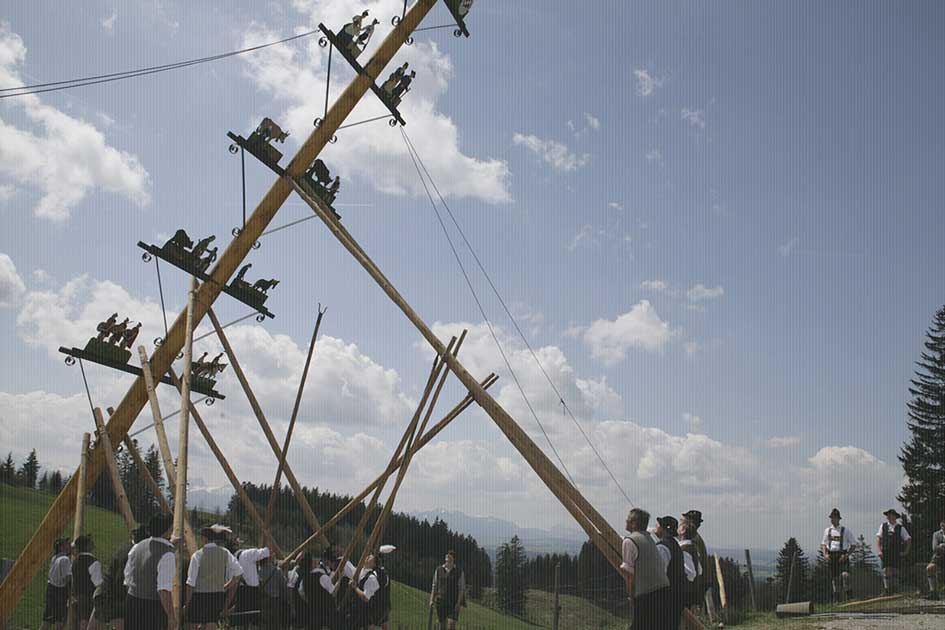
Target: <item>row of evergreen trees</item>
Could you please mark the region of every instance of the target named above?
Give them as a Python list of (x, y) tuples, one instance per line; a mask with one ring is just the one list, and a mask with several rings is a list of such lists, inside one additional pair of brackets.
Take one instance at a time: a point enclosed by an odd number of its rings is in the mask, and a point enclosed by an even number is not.
[(7, 457), (0, 466), (0, 482), (11, 485), (58, 492), (63, 486), (67, 479), (64, 479), (60, 471), (43, 471), (43, 476), (39, 476), (40, 467), (36, 451), (33, 448), (21, 466), (17, 467), (13, 458), (12, 452), (9, 452)]

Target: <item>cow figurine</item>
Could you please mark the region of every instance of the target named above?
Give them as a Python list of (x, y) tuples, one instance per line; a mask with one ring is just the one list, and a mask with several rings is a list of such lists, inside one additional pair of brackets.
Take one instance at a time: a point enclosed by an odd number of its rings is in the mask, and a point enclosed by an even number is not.
[(283, 143), (290, 133), (283, 131), (279, 125), (275, 123), (272, 119), (265, 117), (257, 128), (255, 133), (265, 142), (277, 141)]

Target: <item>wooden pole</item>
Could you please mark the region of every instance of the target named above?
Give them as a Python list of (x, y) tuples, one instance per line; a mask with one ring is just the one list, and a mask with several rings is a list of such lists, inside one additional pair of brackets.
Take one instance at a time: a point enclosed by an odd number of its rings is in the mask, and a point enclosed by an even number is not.
[[(366, 498), (377, 486), (385, 481), (402, 463), (404, 457), (400, 457), (393, 463), (359, 494), (351, 500), (316, 532), (290, 553), (285, 560), (293, 560), (309, 546), (315, 543), (319, 536), (326, 534), (335, 525)], [(428, 443), (454, 419), (473, 403), (472, 395), (468, 395), (413, 445), (410, 450), (414, 454)], [(483, 386), (487, 389), (499, 379), (491, 373), (483, 382)]]
[(172, 541), (175, 545), (176, 564), (175, 583), (176, 600), (175, 609), (179, 628), (184, 628), (183, 609), (184, 596), (182, 576), (186, 559), (186, 553), (182, 545), (183, 537), (184, 523), (187, 518), (186, 493), (187, 489), (187, 472), (189, 453), (190, 384), (192, 372), (192, 335), (194, 323), (193, 313), (197, 282), (192, 275), (188, 295), (183, 364), (183, 376), (181, 380), (181, 410), (179, 424), (179, 436), (176, 478), (176, 490), (174, 496), (174, 520)]
[(727, 595), (720, 559), (717, 553), (714, 557), (717, 578), (719, 586), (720, 603), (723, 610), (727, 609)]
[[(77, 490), (78, 496), (75, 508), (73, 534), (72, 538), (73, 548), (70, 555), (75, 555), (74, 543), (81, 536), (84, 529), (84, 519), (87, 490), (87, 469), (89, 457), (90, 434), (84, 432), (81, 445), (80, 464), (78, 472), (79, 477)], [(77, 604), (76, 600), (70, 597), (67, 614), (66, 627), (70, 630), (78, 630), (79, 624)]]
[(102, 413), (100, 408), (95, 408), (93, 414), (97, 430), (98, 441), (105, 450), (107, 469), (109, 473), (119, 510), (130, 533), (135, 527), (135, 519), (121, 480), (110, 439), (106, 430)]
[(613, 567), (618, 570), (621, 563), (621, 539), (617, 533), (553, 464), (513, 419), (480, 385), (455, 357), (444, 353), (444, 345), (400, 294), (376, 265), (361, 248), (341, 223), (337, 221), (321, 201), (308, 195), (295, 181), (290, 181), (297, 193), (314, 211), (337, 239), (355, 258), (413, 324), (438, 354), (444, 356), (448, 366), (473, 396), (476, 401), (493, 420), (547, 486), (585, 531)]
[[(395, 461), (405, 447), (409, 448), (416, 434), (417, 424), (427, 403), (430, 394), (443, 367), (443, 363), (438, 356), (434, 361), (420, 401), (391, 458), (391, 464)], [(365, 511), (356, 527), (333, 576), (333, 580), (336, 584), (343, 574), (344, 568), (355, 546), (359, 542), (364, 529), (369, 518), (377, 504), (387, 480), (385, 479), (376, 489)], [(357, 570), (351, 581), (356, 584), (358, 579)], [(364, 552), (369, 554), (370, 546), (366, 546)], [(456, 338), (452, 339), (449, 346), (451, 349)]]
[(791, 599), (792, 589), (794, 578), (795, 572), (795, 568), (797, 556), (796, 550), (792, 555), (789, 573), (789, 578), (786, 587), (785, 597), (784, 604), (791, 603)]
[(560, 562), (555, 564), (554, 573), (554, 593), (553, 604), (554, 608), (553, 611), (552, 630), (559, 630), (559, 624), (561, 608), (559, 600), (560, 578)]
[[(437, 0), (417, 0), (382, 42), (362, 74), (358, 74), (330, 107), (321, 124), (312, 131), (286, 169), (290, 177), (300, 177), (330, 140), (374, 82), (373, 77), (381, 76), (384, 69), (435, 4)], [(35, 574), (43, 564), (54, 541), (63, 531), (74, 512), (77, 494), (77, 482), (73, 476), (57, 498), (6, 578), (0, 586), (0, 619), (7, 620)], [(293, 189), (287, 178), (281, 177), (276, 180), (247, 221), (241, 232), (226, 248), (211, 272), (212, 281), (201, 284), (192, 323), (197, 324), (270, 223)], [(114, 443), (122, 440), (147, 401), (147, 396), (143, 377), (138, 377), (119, 404), (114, 415), (108, 422), (109, 435)], [(182, 313), (177, 318), (153, 358), (153, 372), (159, 375), (164, 374), (183, 345), (186, 313)], [(88, 473), (91, 481), (96, 481), (105, 464), (103, 454), (95, 452), (89, 460)]]
[[(281, 449), (256, 397), (252, 390), (226, 335), (215, 314), (212, 309), (207, 312), (210, 319), (230, 362), (230, 365), (238, 379), (254, 413), (265, 435), (270, 446), (278, 461), (282, 461), (287, 481), (292, 488), (303, 515), (312, 531), (316, 532), (320, 530), (321, 526), (287, 460), (283, 459)], [(329, 540), (323, 535), (320, 540), (327, 545)]]
[[(191, 416), (217, 460), (221, 466), (251, 519), (253, 520), (268, 543), (279, 557), (284, 554), (268, 529), (264, 527), (263, 521), (251, 499), (246, 492), (200, 415), (195, 405), (191, 402), (190, 409)], [(167, 374), (178, 389), (183, 386), (172, 366)]]
[(271, 491), (264, 523), (264, 530), (268, 530), (274, 514), (276, 499), (280, 492), (282, 475), (287, 458), (288, 450), (300, 407), (302, 397), (314, 350), (317, 337), (324, 312), (319, 310), (300, 381), (284, 443), (281, 451), (275, 479)]
[(176, 487), (176, 468), (170, 448), (156, 391), (156, 378), (150, 368), (150, 364), (144, 346), (139, 346), (138, 350), (141, 367), (146, 385), (147, 393), (158, 443), (158, 448), (163, 462), (168, 485), (172, 493)]
[(162, 490), (151, 474), (137, 449), (131, 439), (126, 436), (123, 441), (125, 447), (131, 455), (137, 469), (147, 485), (158, 501), (160, 509), (165, 513), (170, 514), (172, 510), (164, 495)]
[(755, 587), (752, 562), (751, 563), (750, 549), (745, 549), (745, 554), (746, 564), (749, 582), (749, 590), (751, 610), (753, 611), (757, 610)]

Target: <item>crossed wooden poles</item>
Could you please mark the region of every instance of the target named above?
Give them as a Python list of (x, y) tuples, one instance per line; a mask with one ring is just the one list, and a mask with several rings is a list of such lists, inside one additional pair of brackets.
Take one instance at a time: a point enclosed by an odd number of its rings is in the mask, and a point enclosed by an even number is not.
[[(227, 246), (210, 274), (212, 282), (205, 282), (192, 292), (188, 308), (177, 317), (162, 344), (150, 358), (148, 367), (152, 377), (169, 373), (174, 359), (221, 291), (293, 190), (308, 204), (341, 244), (361, 265), (429, 343), (446, 368), (458, 378), (469, 393), (467, 397), (478, 404), (490, 417), (615, 568), (620, 564), (620, 538), (610, 525), (553, 464), (522, 429), (486, 390), (489, 379), (479, 383), (436, 336), (322, 202), (307, 195), (297, 182), (306, 170), (433, 6), (437, 0), (416, 0), (380, 45), (376, 53), (327, 111), (321, 124), (316, 127), (249, 217), (239, 235)], [(100, 439), (87, 456), (86, 475), (74, 474), (58, 496), (0, 588), (0, 621), (8, 618), (38, 569), (42, 566), (53, 543), (73, 516), (81, 484), (96, 480), (107, 464), (106, 450)], [(143, 373), (134, 382), (109, 419), (105, 430), (112, 444), (122, 442), (142, 408), (151, 401), (153, 386), (149, 388)], [(302, 512), (311, 527), (321, 538), (325, 534), (305, 501)], [(265, 422), (260, 422), (274, 452), (282, 460), (283, 453)], [(199, 429), (203, 423), (185, 395), (182, 399), (183, 409), (192, 415)], [(298, 500), (297, 483), (288, 465), (283, 465), (285, 475)], [(400, 465), (408, 464), (422, 437), (406, 450)], [(263, 417), (253, 396), (251, 405), (259, 420)], [(240, 374), (231, 352), (227, 352), (238, 378)], [(185, 371), (182, 389), (186, 391), (187, 375)], [(240, 380), (245, 390), (245, 375)]]

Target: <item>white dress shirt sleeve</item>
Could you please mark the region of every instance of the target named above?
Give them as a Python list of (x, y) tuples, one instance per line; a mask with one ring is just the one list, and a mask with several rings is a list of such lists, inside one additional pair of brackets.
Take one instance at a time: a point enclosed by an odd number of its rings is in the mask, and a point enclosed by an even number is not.
[(332, 583), (331, 575), (326, 574), (321, 574), (319, 581), (322, 588), (329, 593), (333, 595), (337, 588), (337, 584)]
[(242, 566), (233, 554), (228, 552), (227, 557), (227, 565), (225, 573), (225, 582), (229, 582), (234, 577), (243, 575), (243, 570)]
[(666, 545), (656, 545), (663, 565), (663, 571), (666, 572), (668, 568), (669, 564), (671, 560), (671, 553), (669, 549)]
[(350, 579), (353, 579), (355, 574), (356, 568), (350, 561), (347, 561), (343, 571), (344, 575)]
[(88, 570), (89, 570), (90, 578), (93, 585), (96, 588), (101, 585), (103, 581), (102, 571), (102, 567), (101, 562), (97, 560), (91, 564)]
[(693, 582), (697, 576), (697, 572), (695, 564), (693, 559), (689, 553), (683, 552), (684, 568), (687, 580), (690, 582)]
[(176, 565), (174, 550), (170, 549), (160, 559), (157, 566), (157, 591), (173, 591), (173, 583)]
[(827, 527), (824, 532), (821, 545), (826, 546), (829, 552), (830, 542), (830, 534), (832, 527)]
[(124, 569), (124, 578), (123, 582), (126, 587), (130, 587), (133, 582), (133, 575), (134, 559), (136, 555), (136, 551), (138, 548), (138, 544), (136, 544), (129, 550)]
[(629, 538), (624, 538), (622, 545), (622, 563), (619, 568), (628, 573), (633, 574), (635, 570), (635, 565), (638, 555), (638, 550), (635, 543)]
[(367, 579), (362, 590), (367, 598), (371, 599), (375, 593), (379, 590), (379, 583), (375, 575), (371, 574)]
[(186, 582), (187, 586), (195, 587), (197, 578), (199, 573), (199, 569), (203, 553), (203, 548), (194, 553), (190, 560)]
[(844, 531), (844, 537), (845, 549), (850, 549), (858, 544), (856, 540), (850, 530), (845, 528)]

